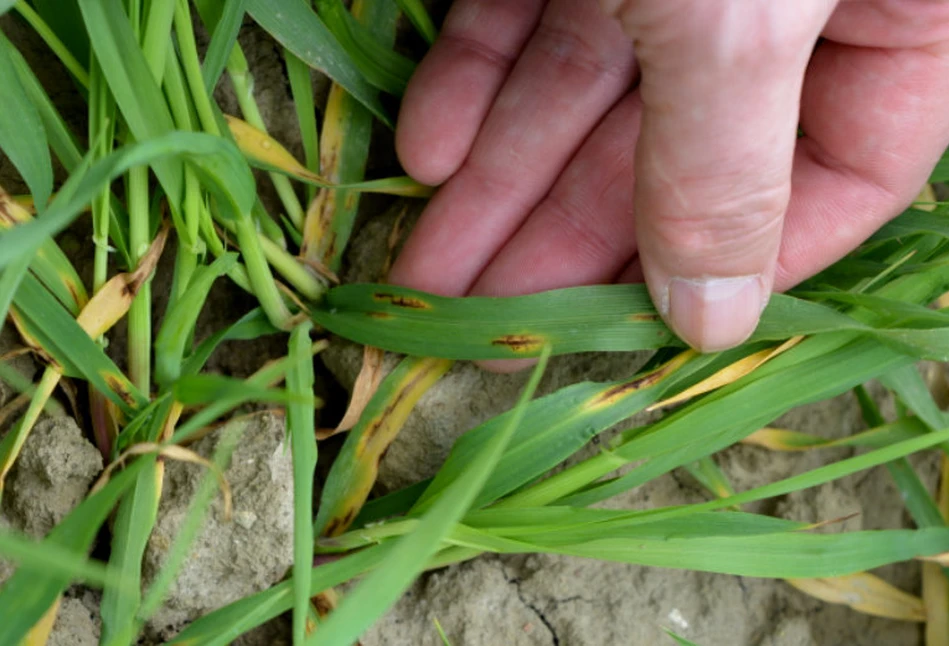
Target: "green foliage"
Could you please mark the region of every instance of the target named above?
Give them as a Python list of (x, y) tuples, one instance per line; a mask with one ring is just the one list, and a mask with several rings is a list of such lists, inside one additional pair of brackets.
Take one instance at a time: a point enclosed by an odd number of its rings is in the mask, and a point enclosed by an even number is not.
[[(7, 109), (0, 113), (0, 146), (29, 188), (38, 213), (0, 227), (0, 321), (9, 312), (42, 359), (114, 406), (92, 423), (112, 460), (129, 451), (104, 488), (91, 494), (40, 543), (0, 533), (0, 553), (20, 566), (0, 592), (0, 643), (19, 643), (73, 580), (103, 585), (103, 644), (133, 644), (187, 558), (244, 424), (232, 420), (159, 575), (142, 594), (142, 556), (154, 529), (167, 457), (247, 405), (276, 404), (286, 408), (294, 487), (294, 564), (287, 580), (195, 620), (172, 644), (226, 644), (269, 619), (292, 609), (294, 644), (348, 644), (385, 612), (420, 572), (490, 552), (561, 554), (757, 577), (828, 577), (946, 552), (949, 528), (907, 458), (923, 450), (949, 450), (949, 415), (940, 409), (915, 364), (920, 358), (949, 361), (949, 313), (931, 304), (949, 289), (949, 207), (908, 209), (846, 258), (789, 295), (774, 295), (753, 338), (739, 349), (707, 356), (688, 351), (659, 318), (642, 285), (583, 287), (513, 298), (445, 298), (384, 284), (327, 286), (314, 272), (338, 269), (356, 219), (361, 191), (422, 198), (432, 191), (405, 177), (365, 178), (373, 119), (393, 125), (379, 94), (400, 95), (415, 65), (393, 49), (395, 25), (400, 9), (429, 44), (436, 38), (435, 26), (419, 0), (364, 0), (350, 12), (338, 1), (199, 0), (192, 3), (211, 38), (202, 60), (185, 0), (37, 0), (14, 7), (70, 72), (89, 108), (89, 136), (77, 137), (13, 44), (0, 35), (0, 80), (6, 88)], [(434, 478), (368, 502), (380, 457), (422, 393), (458, 360), (542, 357), (516, 407), (463, 434)], [(789, 409), (855, 389), (870, 429), (838, 440), (778, 430), (767, 438), (779, 451), (855, 446), (854, 456), (750, 490), (735, 492), (713, 455), (756, 433)], [(330, 343), (329, 335), (409, 355), (377, 388), (332, 466), (314, 524), (313, 501), (317, 449), (314, 357)], [(918, 528), (823, 534), (802, 523), (740, 511), (741, 505), (806, 489), (885, 464)], [(127, 362), (119, 361), (77, 321), (112, 272), (136, 266), (167, 218), (178, 241), (168, 305), (154, 338), (148, 276), (130, 308)], [(282, 47), (305, 155), (303, 165), (266, 133), (238, 35), (247, 14)], [(590, 351), (623, 352), (657, 350), (649, 365), (619, 382), (572, 384), (533, 400), (547, 356)], [(593, 507), (681, 466), (715, 494), (703, 503), (636, 510)], [(234, 344), (289, 332), (286, 354), (244, 379), (209, 372), (207, 362), (227, 341)], [(196, 329), (215, 286), (227, 279), (252, 295), (258, 306), (201, 340)], [(91, 208), (96, 267), (93, 283), (86, 286), (54, 239)], [(605, 430), (714, 376), (720, 382), (644, 427), (631, 427), (604, 441)], [(28, 414), (59, 405), (48, 398), (59, 374), (49, 366), (36, 387), (0, 363), (0, 377), (31, 397)], [(309, 635), (310, 597), (361, 576), (364, 581)], [(248, 127), (237, 133), (212, 96), (226, 69)], [(269, 170), (284, 212), (270, 217), (250, 167)], [(862, 386), (877, 378), (899, 402), (893, 419), (885, 419)], [(806, 338), (753, 369), (721, 378), (730, 367), (799, 335)], [(93, 540), (111, 515), (109, 567), (87, 557)], [(336, 83), (329, 106), (315, 106), (310, 75), (315, 69)], [(11, 461), (30, 426), (19, 423), (0, 448)], [(54, 187), (53, 155), (69, 177)], [(947, 178), (945, 158), (933, 173), (934, 180)], [(316, 535), (342, 516), (337, 532)]]

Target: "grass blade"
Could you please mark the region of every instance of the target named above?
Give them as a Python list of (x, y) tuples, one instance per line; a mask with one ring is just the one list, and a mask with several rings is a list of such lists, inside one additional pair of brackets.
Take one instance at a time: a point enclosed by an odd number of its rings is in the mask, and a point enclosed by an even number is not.
[[(321, 171), (326, 178), (337, 184), (356, 183), (364, 178), (372, 134), (372, 115), (340, 86), (333, 84), (327, 101), (323, 129)], [(308, 208), (303, 233), (302, 256), (325, 266), (334, 272), (338, 272), (358, 213), (360, 197), (358, 193), (345, 190), (324, 189), (320, 190)], [(394, 41), (399, 12), (397, 6), (388, 0), (359, 0), (352, 5), (353, 16), (384, 46), (391, 47)], [(347, 13), (344, 22), (352, 21)], [(333, 7), (342, 5), (337, 1)]]
[(86, 205), (90, 203), (104, 186), (133, 167), (155, 163), (160, 159), (175, 157), (188, 159), (206, 182), (207, 188), (215, 191), (229, 202), (234, 202), (249, 209), (255, 198), (255, 187), (252, 174), (235, 146), (222, 138), (200, 133), (174, 132), (154, 139), (126, 146), (95, 162), (85, 173), (72, 174), (44, 214), (30, 222), (0, 234), (0, 270), (21, 256), (31, 256), (47, 238), (54, 236), (68, 226)]
[(104, 591), (101, 604), (102, 632), (101, 644), (128, 643), (141, 601), (141, 570), (142, 558), (157, 517), (164, 467), (153, 456), (143, 456), (142, 461), (146, 463), (141, 470), (131, 491), (120, 503), (116, 516), (111, 547), (110, 568), (132, 583), (132, 590), (124, 591), (109, 585)]
[[(72, 580), (81, 580), (88, 584), (105, 585), (113, 582), (113, 578), (104, 565), (96, 561), (77, 558), (75, 552), (52, 544), (44, 544), (8, 531), (0, 532), (0, 556), (18, 566), (20, 570), (31, 571), (35, 576), (52, 572), (58, 575), (68, 577)], [(122, 585), (120, 581), (115, 581), (116, 585)]]
[[(246, 9), (247, 0), (230, 0), (218, 2), (200, 2), (195, 4), (209, 7), (198, 11), (206, 21), (206, 26), (212, 35), (202, 66), (202, 76), (207, 94), (212, 94), (224, 70), (230, 55), (237, 43), (237, 39)], [(213, 3), (217, 9), (212, 20), (210, 7)]]
[[(172, 132), (174, 123), (162, 93), (139, 46), (134, 32), (120, 0), (78, 0), (90, 41), (113, 96), (130, 130), (137, 140), (144, 141)], [(183, 194), (183, 169), (179, 159), (156, 157), (151, 164), (173, 208), (178, 208)]]
[[(269, 589), (233, 603), (196, 620), (169, 643), (178, 646), (226, 646), (243, 633), (254, 628), (292, 608), (293, 601), (292, 582), (286, 581)], [(390, 544), (370, 548), (312, 569), (310, 596), (315, 596), (324, 590), (340, 584), (378, 566), (391, 552)]]
[[(765, 365), (750, 376), (750, 381), (729, 386), (677, 411), (648, 429), (633, 429), (616, 442), (612, 451), (596, 456), (533, 487), (534, 491), (517, 494), (531, 499), (530, 505), (545, 504), (568, 495), (571, 504), (585, 505), (615, 495), (661, 474), (727, 447), (771, 422), (792, 407), (833, 396), (889, 370), (911, 363), (912, 359), (870, 340), (856, 341), (841, 345), (842, 339), (828, 335), (809, 339)], [(579, 493), (574, 493), (617, 468), (623, 461), (648, 460), (621, 477), (593, 485)]]
[[(75, 269), (54, 239), (46, 239), (40, 246), (30, 265), (30, 270), (59, 301), (73, 315), (77, 317), (88, 301), (88, 295), (84, 286)], [(30, 222), (33, 218), (28, 212), (0, 188), (0, 231), (10, 229), (16, 226)]]
[(900, 400), (921, 420), (933, 430), (949, 426), (949, 415), (940, 409), (916, 366), (907, 366), (897, 371), (880, 375), (880, 382), (895, 393)]
[(165, 316), (155, 342), (155, 382), (166, 389), (181, 375), (185, 355), (186, 345), (190, 339), (203, 306), (213, 283), (236, 264), (237, 258), (235, 254), (227, 254), (215, 260), (210, 266), (203, 266), (196, 269), (184, 295), (172, 304)]
[(678, 635), (672, 631), (668, 629), (664, 629), (668, 636), (673, 640), (680, 646), (699, 646), (691, 641)]
[(38, 211), (44, 210), (52, 192), (53, 174), (46, 132), (38, 114), (21, 83), (15, 62), (11, 52), (12, 46), (6, 38), (0, 38), (0, 87), (4, 87), (4, 108), (0, 113), (0, 148), (17, 169), (29, 187)]
[(300, 403), (290, 404), (287, 409), (287, 423), (290, 436), (293, 463), (294, 496), (293, 633), (293, 644), (304, 644), (310, 607), (309, 593), (311, 585), (312, 558), (314, 541), (313, 524), (313, 486), (317, 457), (317, 447), (315, 436), (314, 408), (303, 402), (305, 397), (312, 397), (314, 382), (313, 363), (310, 354), (310, 337), (311, 325), (307, 321), (294, 329), (290, 338), (289, 356), (297, 359), (287, 375), (287, 385), (290, 393), (300, 398)]
[(202, 526), (202, 522), (217, 490), (222, 484), (223, 473), (230, 461), (233, 452), (237, 446), (245, 430), (246, 420), (236, 420), (223, 429), (212, 460), (206, 465), (208, 468), (189, 506), (174, 543), (169, 549), (160, 572), (152, 583), (143, 600), (136, 620), (138, 629), (158, 608), (188, 555), (190, 549)]
[[(0, 589), (0, 616), (5, 618), (0, 624), (0, 644), (17, 644), (42, 617), (70, 582), (70, 576), (47, 571), (40, 575), (27, 570), (19, 570)], [(132, 464), (106, 484), (104, 488), (86, 498), (58, 525), (50, 533), (41, 545), (47, 544), (71, 551), (77, 557), (83, 559), (98, 531), (119, 498), (129, 488), (145, 465), (145, 461), (139, 460)]]
[[(552, 345), (554, 354), (590, 351), (631, 351), (681, 345), (657, 316), (644, 285), (615, 285), (561, 289), (532, 295), (503, 298), (479, 297), (447, 298), (389, 285), (356, 284), (331, 288), (321, 306), (311, 312), (316, 323), (359, 343), (410, 354), (474, 360), (535, 357), (545, 342)], [(772, 298), (751, 341), (784, 340), (797, 336), (839, 331), (853, 331), (872, 336), (918, 358), (949, 360), (949, 326), (921, 328), (873, 327), (826, 306), (776, 293)], [(929, 275), (917, 274), (919, 291), (946, 283), (945, 269)], [(899, 280), (887, 286), (899, 289)]]
[(316, 0), (317, 9), (320, 16), (366, 80), (377, 88), (396, 96), (401, 96), (415, 68), (414, 63), (391, 49), (391, 43), (382, 42), (375, 33), (361, 24), (349, 13), (341, 0)]
[(5, 322), (7, 318), (12, 302), (23, 279), (26, 276), (32, 257), (25, 255), (12, 261), (0, 274), (0, 323)]
[(767, 427), (756, 431), (744, 439), (742, 443), (758, 446), (775, 451), (801, 451), (813, 449), (847, 446), (877, 448), (925, 434), (928, 430), (922, 422), (914, 418), (903, 418), (892, 423), (876, 427), (860, 433), (831, 440), (815, 435), (788, 430)]
[[(826, 534), (789, 533), (754, 536), (738, 536), (659, 540), (641, 539), (634, 541), (623, 539), (601, 539), (567, 547), (555, 547), (545, 551), (563, 554), (657, 567), (684, 569), (768, 578), (815, 578), (847, 575), (893, 563), (942, 553), (949, 544), (949, 529), (923, 529), (919, 530), (889, 530)], [(530, 543), (534, 547), (546, 550), (544, 544)]]
[[(660, 319), (654, 308), (644, 285), (618, 285), (572, 288), (510, 298), (471, 297), (463, 298), (446, 298), (389, 285), (346, 285), (329, 290), (323, 304), (312, 312), (315, 321), (334, 332), (361, 343), (409, 354), (469, 359), (523, 358), (537, 355), (545, 342), (552, 345), (554, 354), (588, 351), (631, 351), (681, 345)], [(782, 340), (801, 334), (852, 328), (861, 330), (868, 327), (827, 307), (775, 294), (754, 340)]]
[(75, 139), (73, 135), (27, 63), (1, 33), (0, 38), (5, 43), (17, 72), (19, 80), (33, 107), (43, 123), (50, 146), (64, 168), (71, 172), (80, 164), (82, 156)]
[(232, 340), (252, 340), (264, 336), (279, 333), (278, 329), (271, 325), (263, 312), (260, 308), (255, 308), (233, 324), (213, 334), (199, 344), (197, 348), (189, 355), (182, 368), (182, 374), (193, 375), (199, 372), (213, 353), (222, 342)]
[[(638, 374), (629, 380), (607, 383), (586, 382), (569, 386), (527, 405), (524, 421), (518, 428), (498, 466), (475, 499), (473, 506), (478, 507), (488, 504), (542, 475), (587, 444), (596, 434), (630, 417), (661, 397), (667, 386), (666, 380), (684, 364), (686, 357), (681, 356), (645, 374)], [(413, 514), (425, 509), (467, 468), (471, 460), (499, 433), (503, 432), (513, 412), (509, 412), (487, 421), (459, 438), (439, 472), (414, 509)]]
[(685, 465), (685, 469), (703, 486), (715, 496), (724, 498), (734, 495), (735, 491), (727, 477), (711, 456), (706, 456), (691, 464)]
[(311, 67), (323, 73), (343, 87), (385, 124), (393, 128), (393, 123), (380, 102), (376, 88), (366, 81), (349, 55), (315, 12), (309, 7), (308, 3), (295, 1), (276, 3), (266, 0), (248, 0), (248, 10), (257, 23), (286, 48)]
[(416, 29), (429, 45), (432, 45), (437, 37), (437, 30), (427, 10), (421, 0), (396, 0), (399, 6)]
[(440, 495), (438, 500), (420, 521), (415, 531), (397, 542), (385, 563), (366, 577), (317, 630), (307, 642), (315, 644), (317, 639), (324, 646), (345, 646), (351, 643), (393, 603), (397, 600), (435, 552), (442, 540), (466, 511), (498, 462), (512, 436), (523, 419), (527, 404), (537, 387), (550, 354), (548, 349), (542, 355), (504, 431), (493, 436), (468, 465), (464, 472)]
[(14, 299), (17, 309), (29, 326), (30, 334), (35, 336), (41, 345), (64, 369), (64, 373), (70, 376), (80, 376), (89, 381), (91, 385), (127, 413), (131, 413), (133, 409), (147, 403), (147, 398), (130, 383), (126, 377), (79, 325), (39, 283), (31, 274), (27, 274)]
[[(305, 157), (305, 166), (311, 173), (318, 174), (320, 169), (319, 134), (316, 121), (316, 111), (313, 87), (310, 68), (301, 60), (290, 51), (284, 50), (284, 57), (289, 82)], [(307, 202), (313, 199), (315, 192), (315, 186), (308, 185), (306, 195)]]

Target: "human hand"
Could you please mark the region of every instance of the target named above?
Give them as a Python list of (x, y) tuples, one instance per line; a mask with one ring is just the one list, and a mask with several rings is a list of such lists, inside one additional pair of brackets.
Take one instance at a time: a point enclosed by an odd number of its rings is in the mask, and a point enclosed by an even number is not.
[(397, 149), (406, 171), (423, 183), (444, 184), (424, 212), (390, 274), (391, 282), (446, 295), (516, 295), (569, 286), (645, 279), (658, 311), (683, 340), (706, 352), (741, 344), (753, 331), (771, 291), (788, 288), (839, 259), (911, 202), (949, 141), (949, 2), (934, 0), (689, 1), (685, 0), (456, 0), (438, 40), (419, 67), (406, 92), (397, 130)]

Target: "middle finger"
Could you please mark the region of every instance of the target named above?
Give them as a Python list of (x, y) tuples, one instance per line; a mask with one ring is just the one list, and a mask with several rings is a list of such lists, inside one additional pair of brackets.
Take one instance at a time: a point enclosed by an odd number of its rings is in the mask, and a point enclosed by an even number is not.
[(430, 202), (390, 274), (391, 281), (439, 294), (456, 295), (466, 294), (476, 278), (550, 188), (566, 164), (606, 112), (628, 89), (636, 72), (632, 46), (617, 23), (603, 14), (595, 0), (552, 0), (486, 118), (466, 162)]

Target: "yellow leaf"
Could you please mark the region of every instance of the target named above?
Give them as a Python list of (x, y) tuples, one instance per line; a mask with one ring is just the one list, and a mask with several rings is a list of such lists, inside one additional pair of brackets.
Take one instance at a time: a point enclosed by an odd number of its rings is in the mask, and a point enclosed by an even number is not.
[(420, 397), (446, 373), (454, 362), (448, 360), (431, 358), (412, 359), (413, 365), (387, 395), (386, 404), (376, 416), (360, 420), (358, 428), (352, 432), (361, 433), (353, 458), (352, 473), (346, 496), (336, 504), (322, 532), (322, 536), (333, 537), (343, 533), (355, 518), (376, 481), (379, 463), (383, 455), (398, 434)]
[[(336, 237), (332, 225), (337, 209), (337, 191), (321, 188), (316, 194), (308, 207), (302, 233), (301, 256), (328, 265), (337, 253)], [(339, 183), (339, 166), (345, 139), (347, 115), (345, 110), (347, 93), (342, 87), (334, 83), (330, 89), (326, 105), (320, 141), (320, 169), (327, 182)]]
[(946, 292), (937, 299), (935, 303), (937, 308), (941, 309), (949, 307), (949, 292)]
[(166, 226), (161, 231), (142, 258), (134, 272), (116, 275), (100, 288), (79, 314), (77, 321), (90, 337), (97, 338), (106, 332), (126, 314), (137, 293), (152, 274), (162, 253), (170, 228)]
[(268, 134), (231, 115), (224, 115), (231, 133), (241, 152), (248, 157), (261, 164), (278, 169), (289, 174), (323, 182), (323, 178), (312, 172), (294, 158), (290, 152)]
[(892, 619), (907, 621), (922, 622), (926, 620), (926, 613), (922, 599), (898, 589), (880, 578), (868, 573), (859, 573), (840, 577), (787, 580), (792, 586), (809, 595), (827, 602), (846, 605), (862, 613)]
[(697, 355), (695, 350), (686, 350), (652, 371), (644, 375), (637, 376), (630, 380), (622, 383), (609, 386), (589, 399), (584, 405), (589, 408), (596, 408), (610, 406), (623, 399), (646, 388), (654, 386), (680, 368)]
[(943, 568), (935, 563), (923, 563), (922, 576), (923, 597), (926, 610), (926, 623), (925, 642), (926, 646), (949, 646), (949, 580), (943, 572)]
[(48, 641), (57, 617), (62, 596), (58, 596), (53, 604), (22, 641), (20, 646), (45, 646)]
[[(0, 186), (0, 230), (8, 229), (32, 221), (34, 217), (31, 213), (32, 200), (31, 196), (25, 196), (29, 199), (12, 197)], [(74, 272), (69, 273), (60, 270), (56, 273), (65, 288), (69, 293), (77, 308), (80, 309), (86, 305), (87, 297), (84, 287), (78, 282), (78, 278)], [(38, 257), (46, 254), (45, 250), (41, 248), (36, 251)]]
[(758, 446), (776, 451), (802, 451), (828, 445), (833, 441), (797, 431), (765, 427), (744, 438), (741, 442), (745, 444)]
[(931, 212), (935, 210), (937, 199), (932, 184), (926, 184), (922, 189), (916, 199), (914, 205), (914, 207), (920, 210)]
[(805, 337), (799, 336), (792, 338), (775, 348), (759, 351), (730, 365), (691, 387), (679, 394), (650, 406), (646, 410), (650, 412), (665, 407), (686, 401), (697, 396), (730, 384), (749, 374), (768, 361), (798, 344)]

